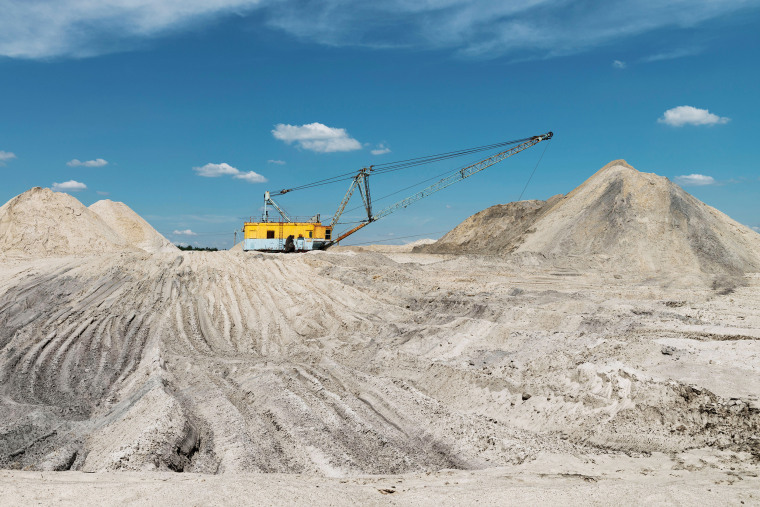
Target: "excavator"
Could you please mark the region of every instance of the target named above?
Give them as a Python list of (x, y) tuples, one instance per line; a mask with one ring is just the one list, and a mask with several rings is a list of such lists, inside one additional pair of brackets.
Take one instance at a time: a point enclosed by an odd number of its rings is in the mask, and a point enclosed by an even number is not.
[[(419, 200), (469, 177), (541, 142), (549, 140), (553, 137), (552, 131), (540, 135), (473, 148), (366, 167), (355, 173), (346, 173), (296, 187), (282, 190), (273, 194), (269, 191), (265, 192), (262, 220), (245, 222), (243, 228), (243, 251), (286, 252), (284, 253), (327, 249), (372, 223)], [(488, 150), (499, 149), (510, 147), (477, 162), (455, 170), (443, 178), (415, 193), (377, 212), (373, 210), (369, 181), (370, 175), (386, 173)], [(351, 180), (349, 188), (334, 214), (327, 224), (323, 225), (319, 215), (301, 219), (289, 215), (272, 197), (286, 194), (290, 192), (346, 180)], [(356, 226), (336, 236), (333, 232), (357, 188), (361, 197), (366, 218), (359, 221)], [(278, 216), (270, 217), (270, 206)]]

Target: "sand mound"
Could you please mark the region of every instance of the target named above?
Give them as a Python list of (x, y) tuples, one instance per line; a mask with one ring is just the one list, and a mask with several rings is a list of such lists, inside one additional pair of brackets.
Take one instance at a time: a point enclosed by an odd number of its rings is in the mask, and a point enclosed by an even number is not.
[(424, 238), (406, 244), (405, 246), (414, 248), (413, 247), (432, 244), (436, 242), (436, 240), (428, 238)]
[(760, 235), (692, 196), (666, 178), (650, 173), (641, 173), (621, 159), (609, 163), (565, 197), (555, 197), (546, 202), (528, 201), (493, 207), (468, 219), (433, 245), (416, 249), (425, 252), (465, 253), (536, 254), (571, 265), (594, 263), (616, 271), (733, 274), (760, 271)]
[(558, 195), (547, 201), (532, 200), (515, 202), (490, 207), (470, 217), (441, 238), (438, 242), (428, 244), (416, 245), (415, 252), (447, 254), (466, 253), (480, 254), (505, 253), (513, 251), (522, 241), (523, 236), (541, 215), (564, 196)]
[(94, 212), (107, 224), (130, 244), (151, 253), (162, 252), (175, 252), (179, 250), (157, 231), (146, 221), (124, 203), (107, 200), (98, 201), (88, 208)]
[(10, 256), (33, 256), (38, 257), (78, 255), (87, 255), (118, 251), (129, 247), (128, 243), (108, 226), (97, 214), (90, 210), (75, 198), (67, 194), (54, 192), (46, 188), (36, 187), (12, 199), (0, 208), (0, 251)]

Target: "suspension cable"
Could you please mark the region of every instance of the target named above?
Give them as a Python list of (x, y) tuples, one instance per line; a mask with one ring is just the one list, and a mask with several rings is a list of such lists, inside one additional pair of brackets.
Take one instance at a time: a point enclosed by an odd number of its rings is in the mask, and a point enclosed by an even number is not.
[[(489, 150), (523, 142), (531, 138), (525, 138), (516, 140), (494, 143), (477, 147), (414, 158), (398, 161), (372, 165), (372, 174), (381, 174), (391, 172), (427, 164)], [(292, 191), (315, 187), (353, 179), (357, 172), (348, 172), (309, 183), (282, 190), (274, 195), (281, 195)]]

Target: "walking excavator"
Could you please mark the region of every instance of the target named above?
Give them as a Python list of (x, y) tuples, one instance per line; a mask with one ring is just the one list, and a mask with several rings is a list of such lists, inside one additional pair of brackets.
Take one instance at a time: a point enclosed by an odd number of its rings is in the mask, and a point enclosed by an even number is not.
[[(324, 250), (338, 243), (364, 227), (396, 211), (473, 175), (543, 141), (550, 140), (553, 136), (552, 131), (545, 134), (468, 149), (366, 167), (355, 173), (346, 173), (296, 187), (282, 190), (273, 194), (266, 190), (262, 218), (259, 222), (245, 222), (243, 228), (243, 251), (294, 252), (314, 250)], [(369, 182), (370, 175), (390, 172), (488, 150), (500, 149), (510, 147), (468, 166), (454, 170), (447, 176), (411, 195), (377, 212), (373, 211)], [(351, 179), (349, 188), (336, 211), (327, 224), (323, 225), (318, 215), (305, 219), (291, 218), (272, 197), (307, 188), (338, 182)], [(356, 226), (336, 236), (333, 231), (356, 189), (359, 190), (366, 215)], [(270, 206), (278, 216), (270, 217)]]

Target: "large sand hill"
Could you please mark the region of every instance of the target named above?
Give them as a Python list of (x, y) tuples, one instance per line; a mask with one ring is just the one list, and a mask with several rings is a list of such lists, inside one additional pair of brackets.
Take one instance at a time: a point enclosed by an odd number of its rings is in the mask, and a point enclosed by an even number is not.
[(129, 242), (109, 227), (101, 217), (87, 208), (75, 198), (67, 194), (54, 192), (46, 188), (36, 187), (12, 199), (0, 208), (0, 250), (6, 255), (18, 255), (35, 257), (100, 254), (119, 251), (130, 248)]
[[(117, 244), (97, 256), (54, 255), (35, 246), (0, 263), (0, 467), (0, 484), (18, 503), (54, 499), (168, 502), (189, 489), (205, 500), (241, 501), (240, 495), (254, 495), (268, 503), (500, 503), (516, 499), (559, 503), (758, 502), (760, 442), (760, 275), (730, 271), (743, 282), (725, 288), (701, 282), (687, 287), (660, 283), (654, 270), (609, 271), (605, 263), (574, 264), (572, 270), (549, 263), (524, 264), (499, 255), (454, 255), (344, 250), (287, 255), (240, 252), (145, 252)], [(615, 244), (593, 239), (578, 244), (562, 236), (556, 223), (571, 213), (574, 200), (609, 202), (590, 185), (580, 187), (534, 221), (535, 238), (520, 243), (520, 248), (553, 238), (572, 251), (595, 241), (614, 250)], [(730, 252), (742, 252), (756, 237), (733, 241), (727, 221), (716, 211), (681, 221), (680, 232), (707, 227)], [(647, 200), (648, 184), (623, 188), (610, 203), (610, 220), (636, 234), (650, 226), (622, 218), (631, 204)], [(1, 209), (5, 230), (21, 236), (29, 214), (8, 213), (8, 204)], [(577, 212), (578, 225), (602, 221), (592, 209)], [(80, 214), (95, 216), (95, 237), (103, 237), (102, 219), (69, 201)], [(709, 266), (679, 260), (687, 268), (712, 276)], [(607, 239), (615, 235), (603, 228), (587, 230)], [(686, 198), (686, 210), (704, 205)], [(743, 269), (741, 254), (728, 260)], [(18, 241), (1, 244), (19, 250)], [(17, 469), (44, 471), (37, 476)]]
[(760, 235), (717, 210), (699, 201), (666, 178), (650, 173), (639, 172), (623, 160), (617, 160), (609, 163), (566, 196), (556, 196), (547, 201), (526, 201), (492, 207), (471, 217), (434, 244), (416, 248), (418, 252), (439, 253), (514, 254), (539, 257), (558, 266), (614, 272), (737, 275), (749, 272), (760, 272)]

